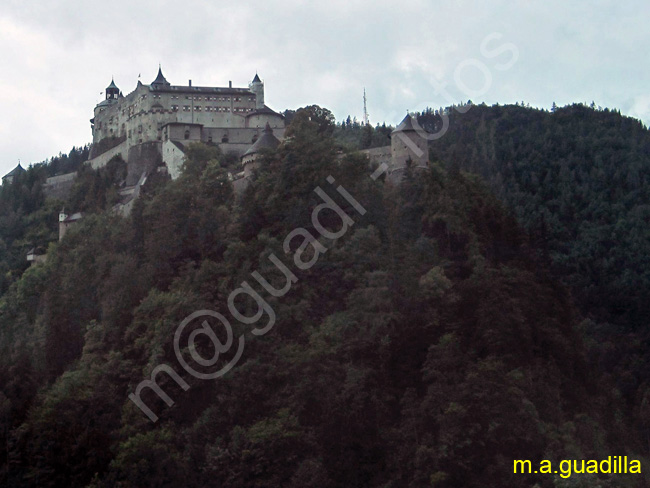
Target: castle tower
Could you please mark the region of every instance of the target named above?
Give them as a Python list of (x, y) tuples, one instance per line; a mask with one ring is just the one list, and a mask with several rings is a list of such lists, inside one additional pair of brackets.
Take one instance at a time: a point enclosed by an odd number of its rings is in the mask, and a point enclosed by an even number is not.
[(106, 89), (106, 100), (116, 100), (120, 97), (120, 92), (119, 88), (115, 85), (114, 80), (113, 78), (110, 84)]
[(264, 130), (262, 136), (258, 138), (256, 142), (246, 151), (242, 157), (242, 163), (244, 170), (244, 176), (249, 177), (252, 175), (254, 170), (258, 168), (260, 164), (259, 160), (262, 154), (263, 150), (272, 150), (278, 147), (280, 141), (274, 135), (269, 123), (267, 122)]
[(152, 87), (155, 87), (170, 86), (170, 84), (166, 79), (162, 73), (160, 64), (159, 66), (159, 70), (156, 78), (151, 84)]
[(250, 91), (256, 95), (256, 109), (260, 109), (264, 108), (264, 85), (257, 73), (249, 86)]
[(419, 130), (414, 127), (415, 122), (409, 113), (398, 126), (391, 134), (391, 166), (390, 173), (395, 175), (390, 177), (392, 181), (401, 181), (401, 177), (406, 167), (410, 165), (414, 168), (428, 168), (428, 140), (425, 136), (423, 129), (419, 128)]

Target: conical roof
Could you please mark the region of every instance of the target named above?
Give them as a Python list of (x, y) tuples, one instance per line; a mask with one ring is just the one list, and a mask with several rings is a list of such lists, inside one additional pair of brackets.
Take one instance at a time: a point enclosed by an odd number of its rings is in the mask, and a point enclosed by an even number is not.
[(253, 80), (251, 81), (254, 83), (261, 83), (261, 79), (259, 77), (257, 73), (256, 74)]
[(393, 132), (415, 132), (416, 130), (413, 126), (413, 119), (410, 114), (407, 114), (400, 124), (398, 126)]
[(255, 154), (259, 152), (263, 149), (275, 149), (280, 143), (279, 139), (278, 139), (273, 135), (273, 131), (270, 126), (268, 121), (262, 135), (244, 154), (244, 156)]
[(119, 91), (118, 87), (115, 85), (113, 77), (112, 80), (110, 84), (106, 89), (107, 91), (111, 89), (117, 90)]
[(156, 78), (152, 83), (152, 85), (170, 85), (170, 84), (165, 78), (162, 73), (161, 68), (159, 65), (159, 70)]
[(14, 176), (15, 176), (21, 173), (25, 172), (25, 170), (21, 165), (20, 163), (19, 163), (16, 168), (15, 168), (3, 177)]

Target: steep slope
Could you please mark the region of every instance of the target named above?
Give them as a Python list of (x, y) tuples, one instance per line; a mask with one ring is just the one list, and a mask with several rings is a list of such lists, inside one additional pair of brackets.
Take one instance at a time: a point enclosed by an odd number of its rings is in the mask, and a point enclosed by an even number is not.
[[(266, 156), (256, 181), (237, 204), (217, 150), (204, 146), (192, 146), (181, 179), (161, 185), (139, 200), (129, 220), (101, 212), (85, 219), (51, 250), (46, 264), (29, 269), (0, 299), (0, 380), (3, 486), (74, 487), (354, 487), (426, 486), (449, 487), (555, 486), (565, 480), (549, 475), (512, 475), (512, 459), (602, 458), (616, 452), (636, 456), (640, 450), (622, 418), (621, 406), (600, 390), (599, 377), (589, 370), (572, 300), (528, 248), (526, 236), (478, 178), (434, 165), (428, 174), (408, 174), (403, 185), (393, 190), (370, 178), (371, 170), (360, 157), (337, 159), (329, 120), (298, 112), (290, 128), (291, 141)], [(234, 337), (246, 338), (242, 358), (223, 378), (199, 381), (182, 370), (174, 350), (174, 334), (182, 320), (197, 310), (212, 309), (229, 317), (228, 296), (245, 281), (264, 293), (250, 272), (258, 271), (280, 290), (288, 280), (268, 258), (274, 253), (296, 276), (286, 294), (264, 295), (276, 319), (268, 333), (254, 335), (267, 321), (245, 325), (232, 319)], [(171, 407), (149, 395), (144, 397), (159, 418), (154, 424), (127, 397), (160, 363), (174, 367), (190, 387), (185, 392), (167, 375), (159, 382), (175, 403)], [(286, 240), (298, 228), (315, 236), (347, 229), (320, 242), (328, 249), (316, 254), (313, 242), (296, 258), (301, 239)], [(317, 187), (335, 201), (353, 222), (342, 228), (341, 215), (327, 209), (312, 217), (324, 200)], [(642, 486), (639, 476), (601, 482), (601, 486)], [(247, 317), (255, 316), (256, 302), (237, 302)], [(335, 189), (340, 184), (366, 211), (362, 212)], [(198, 354), (210, 358), (214, 346), (198, 343)], [(221, 367), (234, 357), (231, 349), (216, 363)], [(297, 259), (314, 264), (300, 269)], [(580, 481), (593, 486), (593, 476)]]

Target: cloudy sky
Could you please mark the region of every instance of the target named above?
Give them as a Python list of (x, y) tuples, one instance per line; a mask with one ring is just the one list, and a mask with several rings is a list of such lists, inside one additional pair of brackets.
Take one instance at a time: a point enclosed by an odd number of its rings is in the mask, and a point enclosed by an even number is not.
[(397, 123), (407, 111), (440, 106), (469, 99), (490, 104), (522, 101), (548, 109), (552, 103), (594, 102), (650, 122), (650, 67), (646, 59), (650, 36), (650, 3), (642, 1), (578, 0), (391, 1), (329, 0), (314, 2), (300, 0), (228, 1), (109, 0), (102, 2), (86, 0), (0, 0), (0, 173), (5, 173), (21, 161), (25, 166), (91, 141), (90, 118), (112, 76), (125, 94), (133, 90), (140, 75), (143, 84), (154, 80), (159, 62), (171, 84), (187, 84), (189, 79), (199, 86), (246, 86), (257, 71), (265, 83), (267, 105), (279, 111), (314, 103), (331, 109), (339, 121), (349, 115), (362, 118), (362, 94), (366, 87), (371, 122)]

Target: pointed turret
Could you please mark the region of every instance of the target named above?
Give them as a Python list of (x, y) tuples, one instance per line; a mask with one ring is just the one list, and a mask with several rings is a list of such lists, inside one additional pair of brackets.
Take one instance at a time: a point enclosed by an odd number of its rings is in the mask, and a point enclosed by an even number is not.
[(264, 108), (264, 85), (257, 73), (249, 86), (250, 91), (255, 94), (256, 98), (256, 109), (260, 109)]
[(105, 92), (106, 94), (106, 100), (114, 100), (118, 99), (120, 92), (119, 88), (118, 88), (114, 82), (114, 78), (112, 78), (110, 85), (107, 87)]
[(166, 79), (162, 73), (161, 67), (159, 64), (159, 70), (156, 79), (152, 82), (151, 86), (170, 86), (170, 84)]

